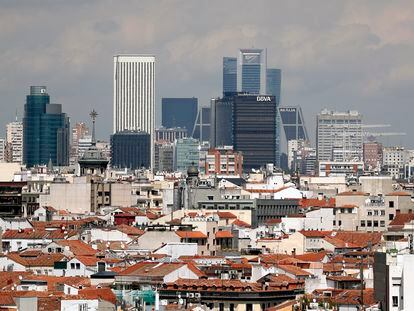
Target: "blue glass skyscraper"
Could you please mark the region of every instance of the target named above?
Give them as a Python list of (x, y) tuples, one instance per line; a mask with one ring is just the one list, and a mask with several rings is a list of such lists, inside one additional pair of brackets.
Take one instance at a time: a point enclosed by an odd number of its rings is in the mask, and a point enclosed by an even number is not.
[(266, 50), (260, 49), (240, 49), (237, 64), (237, 92), (247, 92), (251, 94), (266, 94), (266, 71), (267, 65), (266, 54)]
[[(266, 70), (266, 93), (275, 96), (277, 108), (280, 106), (281, 84), (281, 69), (270, 68)], [(276, 165), (280, 166), (280, 138), (281, 126), (280, 128), (281, 122), (280, 115), (277, 110), (277, 122), (276, 147), (277, 157), (276, 155), (277, 162), (276, 160)]]
[(224, 57), (223, 60), (223, 96), (234, 95), (237, 91), (237, 58), (235, 57)]
[(197, 116), (198, 110), (198, 99), (193, 97), (194, 98), (162, 98), (162, 125), (167, 128), (172, 128), (176, 127), (187, 128), (188, 133), (192, 133), (194, 128)]
[(281, 69), (270, 68), (272, 69), (267, 69), (266, 74), (266, 84), (267, 94), (275, 96), (276, 100), (276, 104), (279, 106), (280, 105), (281, 85)]
[(46, 86), (30, 86), (30, 95), (27, 95), (26, 104), (24, 108), (23, 129), (24, 142), (23, 151), (23, 161), (29, 167), (37, 165), (46, 164), (51, 160), (54, 165), (61, 166), (68, 165), (69, 159), (69, 131), (70, 133), (69, 118), (62, 112), (61, 105), (57, 104), (50, 104), (50, 98), (46, 91)]

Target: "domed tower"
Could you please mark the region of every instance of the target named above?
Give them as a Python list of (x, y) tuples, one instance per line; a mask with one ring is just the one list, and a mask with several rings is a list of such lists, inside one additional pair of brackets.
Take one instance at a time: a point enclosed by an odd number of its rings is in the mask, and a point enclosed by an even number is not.
[(194, 164), (196, 163), (192, 162), (191, 166), (188, 167), (187, 171), (187, 175), (186, 182), (188, 186), (196, 186), (198, 185), (199, 177), (199, 172), (198, 167)]
[(90, 114), (91, 119), (93, 124), (92, 137), (92, 144), (90, 148), (86, 150), (82, 157), (78, 161), (80, 168), (80, 176), (89, 175), (104, 175), (107, 168), (109, 162), (104, 156), (101, 151), (96, 147), (95, 130), (95, 121), (98, 114), (94, 109)]

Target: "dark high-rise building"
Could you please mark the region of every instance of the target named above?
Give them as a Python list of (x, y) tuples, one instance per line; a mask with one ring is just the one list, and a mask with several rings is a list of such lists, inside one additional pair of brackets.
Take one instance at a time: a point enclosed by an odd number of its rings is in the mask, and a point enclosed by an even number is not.
[(210, 146), (213, 148), (221, 146), (228, 146), (233, 145), (232, 135), (233, 109), (233, 96), (225, 96), (227, 97), (211, 99), (211, 117), (210, 140)]
[(201, 142), (208, 141), (210, 140), (210, 126), (211, 108), (209, 107), (201, 107), (199, 108), (194, 128), (192, 132), (192, 137), (197, 139)]
[(151, 140), (150, 136), (148, 133), (141, 131), (133, 131), (125, 130), (111, 135), (111, 162), (113, 167), (122, 168), (136, 169), (144, 167), (149, 169), (151, 162), (150, 156)]
[(237, 91), (237, 58), (235, 57), (224, 57), (223, 60), (223, 96), (235, 94)]
[(61, 104), (50, 104), (50, 98), (46, 91), (46, 86), (30, 86), (30, 95), (27, 95), (23, 121), (23, 133), (24, 137), (23, 158), (23, 162), (29, 167), (48, 163), (51, 158), (53, 165), (62, 166), (69, 164), (69, 134), (70, 130), (69, 119), (64, 112), (63, 114)]
[(275, 97), (266, 95), (262, 96), (240, 95), (234, 96), (233, 111), (233, 140), (234, 150), (242, 152), (244, 161), (243, 165), (245, 169), (259, 168), (268, 163), (277, 163), (276, 137), (277, 133), (277, 110)]
[(198, 109), (198, 102), (197, 98), (162, 98), (162, 125), (167, 128), (172, 128), (177, 127), (186, 128), (189, 133), (193, 131), (196, 120)]

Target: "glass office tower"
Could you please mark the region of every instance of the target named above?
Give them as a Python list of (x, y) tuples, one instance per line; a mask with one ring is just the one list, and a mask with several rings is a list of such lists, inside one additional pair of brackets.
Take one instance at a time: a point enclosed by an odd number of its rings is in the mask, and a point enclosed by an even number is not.
[[(272, 69), (267, 69), (266, 74), (266, 86), (267, 92), (265, 93), (275, 96), (277, 108), (280, 106), (281, 84), (281, 69), (270, 68)], [(280, 140), (281, 126), (280, 128), (281, 120), (280, 115), (281, 114), (277, 113), (277, 133), (276, 137), (277, 153), (277, 160), (276, 165), (280, 167)]]
[(237, 91), (237, 58), (235, 57), (224, 57), (223, 60), (223, 96), (231, 95), (233, 94), (234, 95)]
[(145, 168), (149, 168), (151, 163), (150, 158), (151, 139), (150, 134), (140, 131), (124, 130), (111, 135), (111, 163), (113, 167), (134, 169)]
[(267, 65), (266, 54), (266, 50), (260, 49), (240, 49), (237, 64), (237, 92), (247, 92), (251, 94), (266, 94), (266, 73)]
[(193, 97), (194, 98), (162, 98), (162, 125), (167, 128), (172, 128), (179, 127), (187, 129), (188, 133), (192, 133), (196, 120), (198, 109), (198, 99)]
[(69, 164), (69, 131), (70, 133), (69, 119), (64, 112), (63, 114), (61, 104), (50, 104), (50, 98), (46, 91), (46, 86), (30, 86), (30, 95), (27, 95), (23, 121), (23, 140), (24, 144), (23, 151), (23, 160), (27, 167), (31, 167), (36, 165), (47, 164), (51, 159), (54, 166), (64, 166)]
[(277, 133), (276, 126), (277, 118), (276, 120), (277, 112), (276, 105), (274, 96), (261, 96), (239, 95), (234, 97), (233, 108), (233, 138), (234, 150), (242, 152), (244, 161), (243, 167), (249, 170), (254, 168), (257, 169), (269, 163), (278, 163), (276, 145), (276, 137)]

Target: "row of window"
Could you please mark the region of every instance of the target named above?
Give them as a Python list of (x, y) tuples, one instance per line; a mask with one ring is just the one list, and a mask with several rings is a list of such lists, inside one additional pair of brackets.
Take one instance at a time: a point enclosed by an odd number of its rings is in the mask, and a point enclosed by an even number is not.
[(376, 220), (372, 221), (370, 220), (364, 221), (366, 220), (361, 220), (361, 224), (360, 222), (361, 227), (376, 227), (380, 226), (381, 227), (385, 227), (385, 221), (383, 220), (380, 221)]

